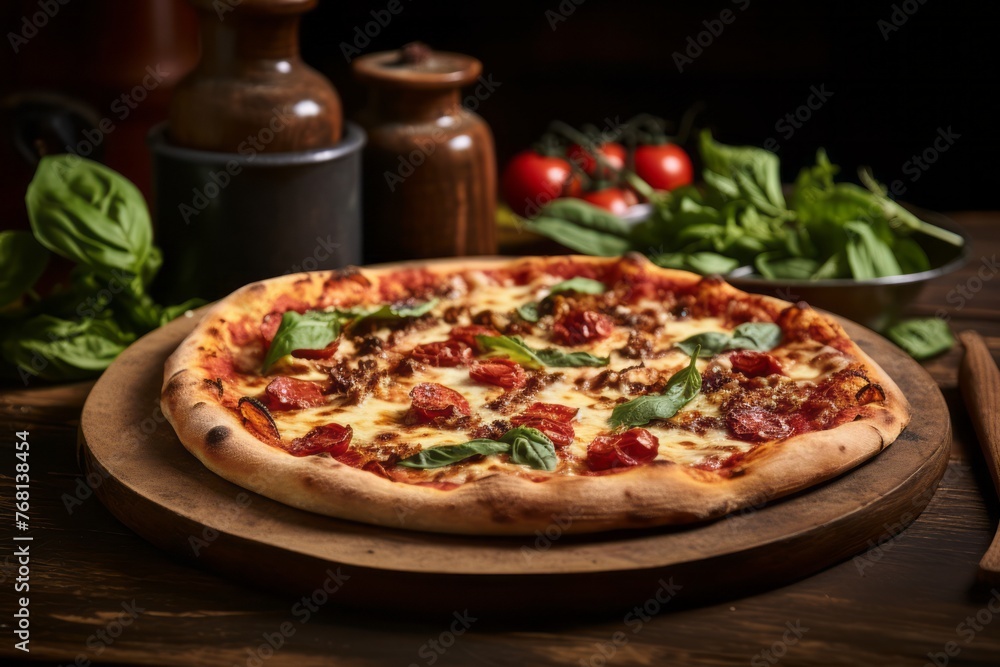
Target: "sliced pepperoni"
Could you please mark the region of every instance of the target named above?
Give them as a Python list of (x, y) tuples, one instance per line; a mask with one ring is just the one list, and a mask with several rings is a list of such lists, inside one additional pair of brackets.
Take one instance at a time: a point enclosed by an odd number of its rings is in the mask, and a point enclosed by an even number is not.
[(298, 349), (291, 352), (292, 357), (303, 359), (318, 360), (323, 360), (332, 358), (335, 354), (339, 346), (339, 338), (328, 344), (325, 348), (319, 349)]
[(394, 480), (392, 476), (379, 461), (371, 460), (363, 465), (361, 469), (379, 476), (391, 481)]
[(428, 365), (438, 367), (455, 367), (468, 362), (472, 357), (472, 351), (469, 345), (459, 340), (450, 340), (421, 344), (416, 346), (411, 353), (412, 358)]
[(738, 350), (728, 355), (734, 371), (742, 372), (746, 377), (762, 377), (775, 374), (785, 375), (780, 363), (777, 359), (768, 353), (750, 350)]
[(269, 410), (274, 411), (303, 409), (324, 404), (326, 400), (320, 385), (314, 382), (282, 376), (274, 379), (266, 386), (263, 401)]
[(553, 327), (553, 338), (558, 342), (568, 345), (580, 345), (607, 338), (613, 331), (613, 323), (611, 319), (600, 313), (589, 310), (574, 310), (558, 319)]
[(471, 411), (468, 401), (458, 392), (442, 385), (435, 383), (420, 383), (414, 387), (409, 394), (412, 400), (410, 409), (406, 415), (406, 424), (422, 424), (461, 415), (469, 415)]
[(492, 327), (483, 325), (465, 325), (453, 327), (449, 335), (450, 339), (463, 342), (474, 350), (479, 350), (479, 346), (475, 336), (499, 336), (501, 333)]
[(520, 426), (537, 429), (547, 436), (557, 448), (561, 448), (569, 446), (573, 441), (575, 437), (575, 433), (574, 429), (570, 424), (555, 421), (541, 417), (532, 417), (523, 415), (511, 418), (511, 423), (516, 426)]
[(549, 403), (535, 402), (522, 413), (524, 417), (539, 417), (562, 423), (569, 423), (574, 419), (579, 411), (579, 409), (557, 404)]
[(659, 443), (657, 438), (647, 430), (642, 428), (633, 428), (620, 434), (602, 435), (595, 438), (588, 447), (586, 461), (589, 468), (594, 471), (608, 470), (615, 468), (633, 467), (650, 462), (657, 456)]
[(736, 408), (726, 414), (726, 422), (729, 432), (737, 439), (749, 442), (763, 442), (787, 437), (793, 433), (794, 429), (788, 416), (774, 413), (759, 407)]
[(265, 405), (255, 398), (249, 397), (241, 397), (237, 404), (237, 408), (242, 418), (243, 425), (265, 441), (274, 444), (280, 442), (280, 434), (273, 418)]
[(344, 454), (348, 449), (354, 432), (351, 427), (334, 423), (330, 423), (314, 428), (303, 437), (293, 439), (287, 450), (290, 454), (300, 457), (319, 454), (324, 452), (336, 457)]
[(481, 361), (476, 361), (471, 364), (469, 373), (471, 378), (482, 383), (501, 387), (505, 389), (514, 389), (519, 388), (525, 384), (527, 376), (523, 368), (512, 360), (504, 358), (498, 358)]

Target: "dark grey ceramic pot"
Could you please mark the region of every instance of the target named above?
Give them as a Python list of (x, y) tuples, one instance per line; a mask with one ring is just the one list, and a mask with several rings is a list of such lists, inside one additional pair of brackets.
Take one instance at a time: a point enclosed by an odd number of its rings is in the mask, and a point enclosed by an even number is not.
[(152, 129), (148, 139), (153, 157), (153, 200), (157, 239), (166, 259), (154, 289), (164, 299), (172, 301), (197, 296), (214, 300), (251, 281), (294, 272), (335, 268), (361, 263), (361, 152), (366, 136), (360, 127), (347, 122), (342, 141), (333, 147), (299, 152), (261, 153), (253, 143), (242, 144), (238, 153), (218, 153), (182, 148), (169, 143), (165, 124)]

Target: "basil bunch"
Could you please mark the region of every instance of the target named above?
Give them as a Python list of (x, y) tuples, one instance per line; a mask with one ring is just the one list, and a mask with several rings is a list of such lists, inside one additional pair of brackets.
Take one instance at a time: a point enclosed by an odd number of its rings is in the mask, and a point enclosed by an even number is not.
[(622, 220), (583, 201), (559, 198), (543, 208), (536, 219), (524, 222), (527, 228), (586, 255), (613, 256), (632, 250), (645, 253), (660, 266), (694, 271), (703, 274), (725, 274), (741, 266), (753, 266), (759, 274), (768, 279), (811, 280), (838, 278), (864, 279), (917, 272), (930, 268), (928, 257), (912, 235), (925, 234), (955, 245), (962, 245), (962, 237), (921, 220), (888, 197), (885, 188), (864, 171), (859, 176), (863, 185), (833, 181), (840, 168), (830, 162), (822, 148), (817, 154), (815, 165), (801, 169), (787, 201), (782, 190), (778, 156), (761, 148), (720, 145), (707, 131), (701, 134), (699, 146), (703, 170), (704, 187), (685, 186), (653, 197), (654, 213), (649, 219), (630, 229)]
[(506, 432), (498, 441), (487, 439), (477, 439), (454, 445), (447, 445), (426, 449), (397, 463), (402, 466), (423, 469), (428, 469), (448, 466), (478, 455), (488, 456), (497, 454), (508, 453), (512, 463), (540, 470), (552, 471), (556, 468), (558, 461), (554, 446), (550, 439), (537, 429), (525, 427), (516, 427)]
[[(53, 381), (81, 380), (99, 374), (125, 347), (141, 335), (203, 302), (196, 300), (167, 308), (156, 303), (146, 291), (163, 261), (159, 250), (153, 243), (149, 212), (140, 191), (120, 174), (102, 165), (73, 155), (44, 156), (28, 188), (25, 199), (32, 232), (7, 231), (0, 233), (0, 321), (3, 325), (0, 335), (0, 373), (27, 381), (33, 376)], [(67, 283), (58, 286), (42, 299), (33, 289), (44, 270), (51, 252), (75, 263)]]

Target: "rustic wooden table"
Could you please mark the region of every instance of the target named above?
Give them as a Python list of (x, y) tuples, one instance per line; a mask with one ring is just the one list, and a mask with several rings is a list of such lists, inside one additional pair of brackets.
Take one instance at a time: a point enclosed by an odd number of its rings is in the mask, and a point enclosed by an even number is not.
[[(169, 558), (122, 526), (89, 492), (76, 457), (76, 427), (88, 385), (0, 392), (0, 430), (4, 463), (0, 467), (3, 546), (0, 552), (1, 628), (0, 658), (19, 664), (30, 659), (62, 665), (121, 664), (205, 666), (418, 665), (505, 664), (546, 665), (774, 665), (1000, 665), (1000, 590), (976, 585), (976, 564), (992, 538), (1000, 508), (957, 388), (958, 348), (925, 364), (948, 400), (954, 425), (954, 445), (948, 471), (925, 512), (905, 531), (889, 523), (883, 538), (868, 551), (805, 580), (756, 595), (699, 606), (684, 606), (683, 588), (665, 605), (655, 600), (660, 584), (652, 581), (646, 609), (617, 609), (600, 618), (491, 619), (486, 614), (407, 617), (337, 609), (335, 593), (327, 603), (265, 593), (200, 569), (197, 563)], [(1000, 353), (1000, 296), (997, 257), (1000, 252), (1000, 213), (966, 212), (952, 216), (976, 238), (968, 267), (929, 286), (911, 314), (932, 316), (943, 309), (956, 331), (972, 328), (984, 335), (995, 357)], [(12, 616), (18, 572), (11, 535), (14, 509), (14, 431), (28, 430), (31, 445), (30, 574), (30, 655), (16, 650)]]

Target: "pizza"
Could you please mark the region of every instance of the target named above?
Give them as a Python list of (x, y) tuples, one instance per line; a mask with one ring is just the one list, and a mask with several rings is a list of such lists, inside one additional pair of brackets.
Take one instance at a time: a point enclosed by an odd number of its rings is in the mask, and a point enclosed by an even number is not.
[(471, 534), (529, 534), (558, 522), (564, 532), (587, 532), (701, 522), (811, 487), (861, 464), (894, 441), (909, 420), (908, 403), (894, 382), (851, 340), (837, 320), (806, 305), (739, 291), (719, 278), (659, 268), (638, 254), (615, 258), (572, 256), (455, 260), (288, 275), (248, 285), (213, 305), (166, 362), (161, 407), (185, 447), (209, 469), (235, 484), (294, 507), (339, 518), (404, 529)]

